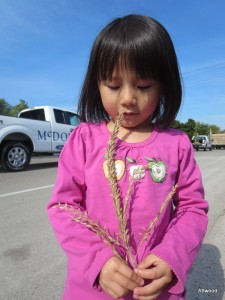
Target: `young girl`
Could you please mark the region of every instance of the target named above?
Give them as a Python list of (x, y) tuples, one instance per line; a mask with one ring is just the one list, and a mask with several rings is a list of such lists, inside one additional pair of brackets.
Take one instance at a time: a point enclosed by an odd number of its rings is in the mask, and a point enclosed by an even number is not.
[[(95, 300), (118, 298), (123, 299), (184, 299), (187, 275), (195, 259), (207, 228), (207, 203), (204, 199), (204, 193), (199, 169), (195, 162), (192, 146), (185, 134), (169, 127), (174, 120), (181, 103), (182, 91), (178, 64), (172, 41), (164, 27), (152, 18), (138, 15), (129, 15), (117, 19), (106, 26), (96, 38), (91, 53), (87, 72), (80, 97), (79, 110), (82, 122), (72, 133), (60, 156), (57, 178), (52, 197), (48, 206), (48, 214), (57, 238), (68, 258), (67, 276), (63, 299), (68, 300), (86, 299)], [(118, 189), (121, 195), (121, 207), (127, 209), (125, 235), (129, 237), (130, 256), (118, 246), (120, 255), (116, 255), (115, 249), (106, 243), (105, 237), (98, 232), (99, 228), (105, 229), (116, 242), (121, 239), (121, 229), (112, 196), (106, 152), (110, 135), (114, 130), (116, 116), (123, 113), (117, 137), (115, 141), (115, 165)], [(168, 196), (175, 185), (173, 198), (171, 202), (167, 200)], [(99, 226), (96, 234), (92, 221)], [(151, 232), (143, 239), (149, 227)]]

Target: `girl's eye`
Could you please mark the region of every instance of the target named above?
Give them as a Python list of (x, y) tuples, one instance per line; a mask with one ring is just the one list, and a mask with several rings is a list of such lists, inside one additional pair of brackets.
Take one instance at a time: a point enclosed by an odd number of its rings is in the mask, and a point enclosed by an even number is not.
[(119, 86), (115, 85), (112, 85), (106, 84), (107, 87), (112, 90), (116, 90), (119, 89)]
[(149, 85), (142, 85), (138, 86), (139, 89), (144, 90), (151, 88), (152, 85), (148, 84)]

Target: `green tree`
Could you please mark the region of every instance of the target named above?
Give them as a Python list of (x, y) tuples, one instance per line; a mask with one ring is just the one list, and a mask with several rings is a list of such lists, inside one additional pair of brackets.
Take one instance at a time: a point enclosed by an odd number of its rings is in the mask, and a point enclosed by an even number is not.
[(9, 116), (12, 109), (12, 107), (5, 99), (1, 98), (0, 99), (0, 115), (4, 115)]
[(1, 98), (0, 101), (0, 115), (11, 116), (17, 116), (20, 111), (29, 107), (26, 101), (21, 99), (20, 99), (18, 104), (14, 106), (10, 105), (5, 99)]
[(26, 101), (21, 99), (18, 101), (20, 101), (19, 104), (16, 105), (12, 107), (11, 114), (9, 115), (13, 116), (17, 116), (20, 111), (25, 109), (29, 107)]
[(183, 123), (179, 122), (181, 121), (175, 120), (172, 125), (172, 128), (179, 129), (181, 129), (181, 124)]
[(191, 140), (194, 135), (195, 135), (196, 131), (196, 122), (192, 119), (188, 119), (188, 121), (187, 122), (183, 124), (182, 130), (188, 135)]
[(192, 119), (187, 119), (189, 120), (185, 123), (183, 123), (177, 120), (174, 121), (172, 125), (172, 128), (175, 128), (180, 130), (184, 132), (188, 135), (191, 140), (193, 136), (202, 135), (206, 135), (210, 136), (210, 133), (221, 133), (225, 132), (225, 130), (223, 131), (221, 131), (220, 127), (216, 125), (213, 124), (211, 125), (204, 123), (199, 122)]
[(221, 130), (219, 126), (212, 124), (213, 125), (209, 125), (210, 129), (211, 129), (211, 133), (216, 134), (216, 133), (220, 133)]
[(198, 134), (201, 135), (208, 135), (209, 137), (210, 133), (210, 128), (208, 124), (204, 123), (199, 123), (198, 130)]

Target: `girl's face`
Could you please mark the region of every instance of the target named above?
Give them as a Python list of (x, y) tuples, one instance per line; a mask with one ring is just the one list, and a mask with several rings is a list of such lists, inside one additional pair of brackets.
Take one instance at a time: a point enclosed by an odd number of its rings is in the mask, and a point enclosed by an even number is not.
[(142, 129), (149, 126), (149, 118), (152, 114), (156, 108), (161, 94), (160, 89), (160, 85), (158, 81), (153, 79), (144, 79), (137, 77), (134, 73), (127, 70), (116, 67), (112, 75), (112, 79), (108, 80), (103, 80), (99, 82), (99, 89), (103, 105), (106, 111), (111, 117), (113, 122), (119, 112), (123, 110), (124, 114), (122, 122), (122, 127), (129, 129), (133, 128), (138, 129)]

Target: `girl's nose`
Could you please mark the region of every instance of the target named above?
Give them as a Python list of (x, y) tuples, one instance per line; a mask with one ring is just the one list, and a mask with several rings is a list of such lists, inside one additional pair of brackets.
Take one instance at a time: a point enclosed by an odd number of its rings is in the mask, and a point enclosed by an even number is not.
[(136, 104), (136, 100), (135, 91), (131, 88), (126, 88), (122, 90), (120, 94), (120, 105), (125, 107), (127, 106), (131, 106)]

